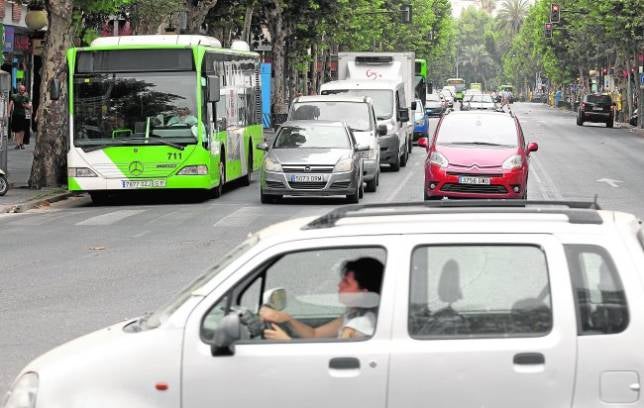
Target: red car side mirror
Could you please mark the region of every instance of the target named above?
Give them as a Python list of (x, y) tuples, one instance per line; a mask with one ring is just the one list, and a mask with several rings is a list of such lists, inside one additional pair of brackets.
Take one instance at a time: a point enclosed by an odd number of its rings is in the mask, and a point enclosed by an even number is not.
[(420, 147), (424, 147), (426, 150), (428, 147), (428, 138), (426, 137), (422, 137), (418, 139), (418, 144)]
[(534, 152), (538, 151), (538, 144), (535, 142), (530, 142), (527, 147), (527, 153)]

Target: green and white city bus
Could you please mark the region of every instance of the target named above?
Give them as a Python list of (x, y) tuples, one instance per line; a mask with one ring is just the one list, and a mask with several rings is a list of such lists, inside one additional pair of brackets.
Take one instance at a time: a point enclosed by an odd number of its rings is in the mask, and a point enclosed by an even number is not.
[(243, 184), (248, 184), (253, 170), (261, 166), (264, 154), (256, 146), (263, 141), (258, 54), (249, 51), (247, 43), (237, 42), (229, 49), (222, 48), (218, 39), (202, 36), (176, 35), (107, 37), (97, 39), (88, 47), (68, 49), (67, 56), (69, 75), (70, 148), (68, 155), (68, 188), (73, 191), (88, 191), (95, 202), (104, 199), (109, 191), (139, 189), (200, 189), (220, 196), (224, 183), (241, 178)]

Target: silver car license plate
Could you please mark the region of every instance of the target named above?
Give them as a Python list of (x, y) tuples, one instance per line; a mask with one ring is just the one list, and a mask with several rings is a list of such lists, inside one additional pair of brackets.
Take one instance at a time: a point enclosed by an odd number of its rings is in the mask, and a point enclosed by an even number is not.
[(318, 182), (322, 182), (326, 181), (324, 175), (290, 175), (289, 180), (291, 182), (311, 183)]
[(490, 178), (486, 177), (480, 177), (464, 176), (460, 176), (459, 179), (459, 183), (462, 184), (472, 184), (485, 185), (489, 185), (490, 183)]

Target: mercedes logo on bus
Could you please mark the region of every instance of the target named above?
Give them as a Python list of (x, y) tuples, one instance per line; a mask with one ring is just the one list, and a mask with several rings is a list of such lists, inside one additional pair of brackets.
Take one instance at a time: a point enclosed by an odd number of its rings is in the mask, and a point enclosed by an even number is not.
[(128, 169), (131, 175), (134, 176), (139, 176), (143, 174), (144, 168), (143, 163), (139, 161), (134, 161), (129, 164), (129, 168)]

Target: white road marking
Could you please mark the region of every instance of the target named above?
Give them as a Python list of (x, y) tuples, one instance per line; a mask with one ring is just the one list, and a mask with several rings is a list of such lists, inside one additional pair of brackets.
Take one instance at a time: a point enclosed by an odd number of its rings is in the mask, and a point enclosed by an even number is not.
[(266, 212), (266, 208), (261, 206), (253, 206), (251, 207), (243, 207), (236, 210), (224, 217), (217, 221), (213, 226), (216, 227), (243, 227), (250, 226), (254, 221), (256, 217), (261, 215)]
[(132, 236), (134, 238), (140, 238), (149, 233), (151, 231), (147, 230), (146, 230)]
[(538, 181), (545, 200), (563, 200), (563, 197), (552, 179), (544, 169), (539, 160), (536, 156), (531, 156), (531, 166), (534, 170), (534, 174), (539, 174), (537, 177)]
[(92, 217), (86, 220), (77, 223), (74, 225), (81, 226), (99, 226), (110, 225), (132, 216), (145, 212), (147, 210), (120, 210), (98, 216)]
[(619, 183), (623, 183), (623, 181), (609, 178), (602, 178), (597, 180), (596, 181), (596, 182), (603, 183), (605, 183), (611, 186), (612, 187), (617, 188), (619, 187)]
[(392, 202), (407, 184), (410, 178), (414, 175), (414, 171), (409, 171), (409, 172), (403, 180), (387, 199), (386, 202)]

